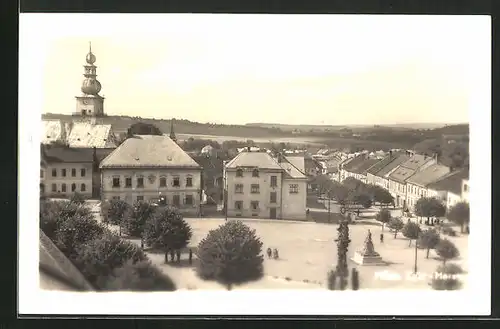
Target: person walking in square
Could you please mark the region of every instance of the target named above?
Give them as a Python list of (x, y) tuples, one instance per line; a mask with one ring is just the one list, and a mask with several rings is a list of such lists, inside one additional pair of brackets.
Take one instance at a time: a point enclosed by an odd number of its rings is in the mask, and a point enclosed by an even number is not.
[(177, 263), (180, 263), (180, 259), (181, 253), (180, 249), (177, 249), (176, 252), (177, 259)]
[(382, 232), (380, 235), (380, 243), (383, 243), (384, 241), (384, 235)]
[(192, 262), (192, 257), (193, 255), (191, 247), (189, 250), (189, 263), (191, 266)]

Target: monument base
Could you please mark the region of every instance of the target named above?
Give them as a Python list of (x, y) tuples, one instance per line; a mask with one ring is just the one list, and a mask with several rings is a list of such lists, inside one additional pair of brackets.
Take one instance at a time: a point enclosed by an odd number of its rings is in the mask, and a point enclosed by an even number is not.
[(383, 261), (381, 256), (377, 254), (375, 255), (365, 255), (362, 253), (358, 251), (356, 251), (354, 255), (351, 259), (354, 262), (360, 265), (385, 265), (387, 264)]

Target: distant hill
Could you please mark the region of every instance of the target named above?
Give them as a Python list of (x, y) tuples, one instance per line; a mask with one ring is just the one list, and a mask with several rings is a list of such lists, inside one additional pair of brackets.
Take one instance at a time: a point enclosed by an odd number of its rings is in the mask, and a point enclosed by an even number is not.
[(292, 131), (296, 130), (303, 131), (338, 131), (344, 129), (350, 129), (354, 131), (363, 131), (377, 129), (393, 129), (402, 130), (425, 129), (433, 129), (440, 128), (446, 126), (446, 124), (432, 123), (422, 123), (400, 124), (371, 125), (300, 125), (294, 125), (274, 123), (247, 123), (246, 126), (255, 127), (274, 128), (278, 128), (284, 131)]

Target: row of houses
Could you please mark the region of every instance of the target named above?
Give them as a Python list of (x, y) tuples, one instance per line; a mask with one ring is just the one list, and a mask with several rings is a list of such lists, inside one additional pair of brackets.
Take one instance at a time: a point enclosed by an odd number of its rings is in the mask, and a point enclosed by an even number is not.
[(437, 157), (418, 154), (411, 151), (390, 151), (388, 155), (381, 159), (371, 157), (366, 154), (360, 155), (340, 164), (338, 180), (342, 181), (349, 177), (355, 178), (365, 183), (377, 185), (387, 189), (394, 198), (396, 206), (404, 209), (413, 210), (417, 200), (423, 197), (435, 197), (442, 200), (449, 209), (459, 201), (469, 201), (469, 173), (468, 169), (455, 170), (439, 163)]
[[(264, 151), (248, 149), (241, 152), (225, 164), (206, 156), (199, 156), (196, 161), (168, 136), (137, 135), (127, 139), (116, 148), (97, 148), (71, 147), (67, 145), (44, 144), (41, 148), (40, 193), (48, 197), (66, 198), (77, 192), (88, 198), (107, 200), (123, 200), (129, 203), (140, 201), (155, 201), (161, 198), (180, 209), (184, 214), (199, 215), (201, 211), (201, 205), (207, 199), (206, 191), (216, 187), (227, 191), (226, 205), (229, 217), (251, 217), (281, 219), (304, 219), (306, 215), (306, 197), (307, 181), (304, 157), (296, 157), (274, 156)], [(216, 202), (220, 202), (222, 198), (221, 193), (215, 193), (208, 196)], [(213, 181), (207, 181), (207, 177), (213, 177)]]

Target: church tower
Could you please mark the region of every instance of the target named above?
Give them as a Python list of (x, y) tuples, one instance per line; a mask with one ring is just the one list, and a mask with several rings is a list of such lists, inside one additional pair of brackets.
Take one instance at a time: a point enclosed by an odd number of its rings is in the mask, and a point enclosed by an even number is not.
[(104, 97), (100, 96), (99, 93), (101, 89), (101, 84), (96, 78), (96, 66), (94, 65), (96, 58), (91, 49), (91, 45), (89, 42), (89, 52), (86, 57), (86, 63), (84, 66), (84, 79), (81, 88), (82, 93), (80, 96), (76, 96), (76, 114), (83, 116), (88, 116), (97, 117), (104, 116), (104, 110), (103, 105), (104, 101)]

